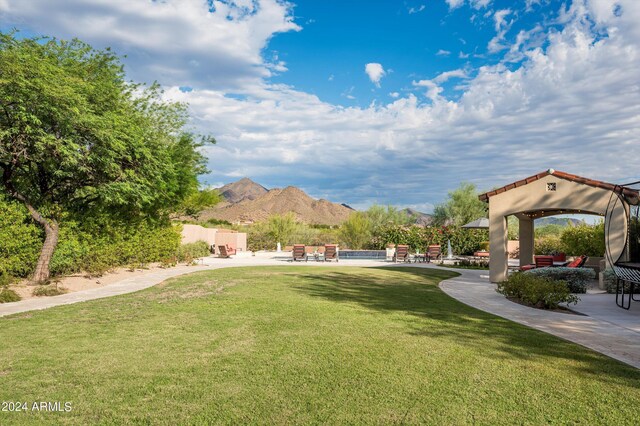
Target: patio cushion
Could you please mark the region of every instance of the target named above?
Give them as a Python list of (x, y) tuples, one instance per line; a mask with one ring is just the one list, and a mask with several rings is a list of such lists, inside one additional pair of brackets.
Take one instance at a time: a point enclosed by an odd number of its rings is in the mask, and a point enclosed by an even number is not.
[(577, 257), (571, 262), (566, 266), (569, 268), (576, 268), (582, 266), (584, 259), (585, 256), (580, 256), (578, 257)]

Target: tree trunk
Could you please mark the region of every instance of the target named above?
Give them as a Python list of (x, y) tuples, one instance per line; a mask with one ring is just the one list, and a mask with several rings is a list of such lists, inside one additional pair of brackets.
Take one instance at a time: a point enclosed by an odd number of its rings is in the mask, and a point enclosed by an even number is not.
[(40, 225), (43, 225), (45, 232), (45, 239), (36, 267), (32, 280), (33, 285), (45, 282), (49, 280), (50, 276), (49, 264), (58, 242), (59, 230), (59, 225), (55, 220), (45, 221)]
[(11, 196), (24, 204), (34, 221), (44, 228), (45, 234), (45, 239), (31, 283), (36, 284), (48, 281), (50, 277), (49, 264), (58, 242), (59, 232), (59, 223), (54, 219), (48, 219), (38, 212), (27, 197), (17, 191), (13, 185), (11, 178), (11, 169), (5, 166), (2, 178), (5, 186)]

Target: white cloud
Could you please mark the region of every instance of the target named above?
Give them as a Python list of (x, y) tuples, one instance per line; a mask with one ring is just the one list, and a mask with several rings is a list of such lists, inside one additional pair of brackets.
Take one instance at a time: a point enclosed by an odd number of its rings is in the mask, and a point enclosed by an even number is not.
[(261, 0), (255, 3), (250, 0), (212, 1), (214, 11), (209, 11), (206, 0), (133, 1), (127, 0), (66, 0), (60, 3), (47, 0), (6, 0), (0, 6), (4, 24), (25, 27), (64, 38), (80, 37), (96, 47), (111, 47), (120, 54), (128, 54), (127, 69), (129, 77), (139, 81), (157, 80), (165, 84), (189, 84), (202, 87), (237, 88), (252, 80), (258, 80), (286, 70), (284, 62), (266, 63), (260, 54), (272, 35), (280, 32), (295, 31), (300, 29), (293, 21), (288, 4), (275, 0)]
[(446, 0), (447, 4), (449, 5), (450, 9), (454, 9), (459, 7), (463, 5), (465, 1), (466, 0)]
[[(252, 55), (242, 55), (241, 78), (228, 78), (239, 88), (232, 92), (212, 82), (185, 94), (178, 89), (178, 82), (167, 87), (166, 97), (190, 103), (194, 129), (214, 135), (219, 144), (205, 149), (212, 172), (206, 178), (206, 183), (231, 181), (234, 177), (249, 176), (268, 186), (296, 185), (335, 201), (364, 207), (371, 201), (400, 205), (437, 203), (462, 180), (472, 181), (487, 190), (551, 167), (597, 179), (614, 181), (633, 180), (640, 167), (638, 135), (640, 131), (640, 39), (640, 1), (577, 0), (563, 10), (557, 29), (525, 34), (514, 41), (523, 63), (486, 66), (467, 75), (464, 70), (455, 70), (412, 83), (426, 93), (399, 95), (390, 102), (362, 107), (338, 106), (285, 85), (268, 84), (259, 77), (269, 71), (259, 56), (259, 49), (247, 48)], [(39, 31), (59, 36), (71, 33), (83, 39), (97, 32), (84, 23), (77, 26), (69, 9), (66, 16), (47, 3), (34, 1), (9, 3), (23, 12), (11, 14), (13, 21), (34, 22)], [(177, 72), (179, 62), (162, 54), (151, 59), (155, 51), (141, 48), (139, 40), (136, 49), (129, 48), (128, 68), (141, 66), (153, 78), (163, 79), (151, 64)], [(181, 22), (194, 21), (194, 26), (183, 25), (172, 35), (181, 47), (201, 35), (200, 16), (171, 18)], [(455, 100), (446, 99), (440, 85), (454, 78), (464, 78), (464, 92)], [(209, 65), (210, 52), (187, 46), (189, 60), (196, 59), (201, 68)], [(234, 46), (256, 39), (241, 30), (216, 37), (238, 38), (228, 42)], [(287, 13), (273, 7), (280, 19), (263, 19), (281, 24), (266, 26), (277, 32)], [(115, 40), (121, 40), (122, 23), (113, 26)], [(101, 6), (110, 12), (121, 0), (114, 0)], [(260, 36), (252, 45), (265, 44), (271, 35)], [(354, 87), (343, 92), (343, 97), (353, 97)], [(532, 42), (533, 38), (543, 38), (544, 43)], [(234, 55), (216, 50), (218, 56)], [(125, 17), (134, 12), (122, 10)], [(511, 45), (504, 55), (512, 54)], [(75, 1), (76, 8), (85, 2)], [(612, 5), (621, 4), (618, 12)], [(50, 16), (48, 21), (37, 17)]]
[(434, 102), (438, 102), (442, 101), (442, 97), (440, 95), (444, 90), (440, 85), (453, 78), (467, 78), (468, 76), (464, 70), (460, 69), (444, 72), (430, 80), (428, 79), (412, 82), (412, 85), (416, 87), (423, 87), (427, 88), (426, 97), (430, 99)]
[(441, 56), (448, 56), (452, 53), (451, 52), (443, 49), (441, 49), (436, 52), (436, 55)]
[[(214, 177), (234, 169), (255, 177), (283, 174), (289, 179), (316, 183), (307, 189), (321, 193), (331, 187), (329, 199), (361, 206), (373, 201), (401, 203), (400, 194), (412, 194), (403, 199), (436, 202), (461, 180), (471, 180), (485, 190), (551, 167), (603, 180), (619, 181), (640, 170), (640, 159), (627, 153), (638, 148), (637, 135), (640, 131), (640, 77), (635, 70), (640, 69), (640, 38), (619, 31), (608, 38), (598, 40), (582, 22), (584, 15), (573, 15), (561, 31), (548, 33), (546, 49), (537, 47), (527, 51), (524, 65), (514, 70), (499, 65), (480, 68), (478, 76), (467, 80), (465, 92), (458, 101), (446, 100), (437, 82), (464, 76), (464, 71), (443, 73), (433, 79), (414, 82), (415, 86), (425, 88), (430, 102), (424, 103), (412, 94), (389, 103), (362, 108), (345, 108), (326, 103), (313, 96), (284, 87), (268, 92), (269, 96), (244, 102), (211, 93), (177, 93), (182, 99), (190, 101), (200, 119), (220, 141), (220, 145), (209, 149)], [(600, 24), (605, 28), (623, 28), (640, 19), (640, 11), (629, 7), (621, 17), (608, 17)], [(296, 149), (300, 154), (292, 164), (286, 164), (281, 149)], [(389, 180), (387, 170), (407, 170), (400, 179)], [(345, 178), (335, 180), (329, 170)]]
[(496, 36), (491, 39), (488, 44), (488, 50), (490, 53), (494, 53), (498, 52), (507, 48), (503, 43), (507, 32), (511, 28), (512, 22), (508, 22), (505, 18), (513, 12), (509, 9), (502, 9), (495, 12), (493, 16), (494, 20), (494, 25), (496, 33), (497, 32)]
[[(482, 8), (486, 8), (493, 0), (469, 0), (468, 2), (470, 6), (477, 10)], [(465, 0), (446, 0), (446, 2), (449, 6), (450, 9), (455, 9), (465, 4)]]
[(417, 7), (411, 7), (408, 9), (408, 13), (411, 14), (415, 14), (424, 11), (426, 7), (424, 4)]
[(465, 52), (460, 51), (458, 57), (461, 59), (465, 59), (469, 57), (470, 55), (467, 53), (463, 53)]
[(395, 99), (396, 99), (401, 95), (397, 92), (392, 92), (388, 94), (390, 95), (389, 96)]
[(365, 72), (368, 76), (372, 83), (376, 84), (376, 87), (380, 87), (380, 81), (382, 77), (386, 75), (386, 73), (383, 67), (380, 63), (369, 63), (365, 65)]
[(432, 80), (436, 83), (440, 84), (445, 82), (452, 78), (467, 78), (467, 72), (461, 69), (457, 69), (450, 71), (444, 72), (440, 74), (435, 78)]

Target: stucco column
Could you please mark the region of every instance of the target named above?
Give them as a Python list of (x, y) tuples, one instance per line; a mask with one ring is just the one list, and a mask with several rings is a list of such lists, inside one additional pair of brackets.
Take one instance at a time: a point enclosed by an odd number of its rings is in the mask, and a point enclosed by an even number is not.
[(534, 263), (534, 220), (527, 218), (519, 218), (519, 252), (520, 266), (522, 266)]
[(505, 280), (507, 277), (508, 264), (507, 247), (508, 236), (507, 227), (507, 218), (499, 214), (492, 214), (490, 206), (490, 227), (489, 231), (490, 247), (490, 282), (499, 282)]

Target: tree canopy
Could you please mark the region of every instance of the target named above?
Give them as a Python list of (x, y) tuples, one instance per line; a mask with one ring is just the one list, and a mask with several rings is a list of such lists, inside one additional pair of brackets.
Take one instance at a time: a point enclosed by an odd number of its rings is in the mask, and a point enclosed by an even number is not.
[(488, 213), (487, 205), (478, 199), (478, 191), (474, 184), (463, 182), (456, 190), (449, 192), (447, 200), (443, 203), (435, 206), (433, 215), (434, 225), (438, 226), (448, 224), (461, 226), (479, 218), (487, 217)]
[(18, 38), (13, 34), (0, 34), (0, 177), (3, 190), (11, 197), (24, 203), (34, 220), (45, 230), (46, 238), (33, 280), (39, 281), (48, 279), (48, 263), (57, 243), (58, 222), (64, 214), (88, 215), (93, 213), (132, 217), (162, 218), (198, 189), (197, 176), (205, 171), (205, 160), (198, 148), (213, 138), (200, 139), (184, 129), (188, 118), (186, 105), (164, 101), (158, 85), (147, 87), (127, 82), (120, 59), (108, 49), (99, 51), (78, 40), (68, 41), (38, 38)]

